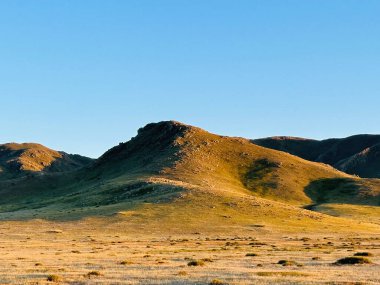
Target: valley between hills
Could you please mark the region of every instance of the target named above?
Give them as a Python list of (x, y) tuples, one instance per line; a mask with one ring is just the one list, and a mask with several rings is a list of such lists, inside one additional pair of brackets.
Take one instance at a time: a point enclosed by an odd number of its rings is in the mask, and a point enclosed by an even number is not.
[[(173, 121), (146, 124), (130, 141), (115, 146), (96, 159), (55, 151), (41, 145), (8, 143), (0, 146), (0, 243), (2, 248), (0, 275), (0, 284), (301, 284), (380, 284), (380, 140), (380, 136), (363, 135), (342, 139), (319, 141), (287, 137), (276, 137), (256, 140), (216, 135), (196, 127)], [(337, 261), (347, 256), (359, 264), (341, 265)]]

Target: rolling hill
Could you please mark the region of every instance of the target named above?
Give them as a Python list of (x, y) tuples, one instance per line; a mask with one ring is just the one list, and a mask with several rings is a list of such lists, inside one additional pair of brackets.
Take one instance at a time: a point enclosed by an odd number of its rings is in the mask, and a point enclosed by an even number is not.
[(228, 225), (251, 225), (255, 223), (262, 223), (284, 227), (296, 226), (319, 227), (326, 223), (347, 227), (347, 222), (303, 209), (307, 205), (319, 206), (331, 203), (378, 206), (380, 201), (380, 179), (361, 179), (339, 171), (326, 164), (313, 162), (279, 151), (266, 148), (253, 144), (248, 139), (228, 137), (212, 134), (199, 128), (172, 121), (149, 124), (140, 129), (136, 137), (109, 150), (93, 163), (71, 172), (48, 172), (44, 175), (16, 178), (0, 181), (0, 219), (23, 219), (38, 218), (61, 219), (78, 219), (91, 216), (115, 215), (132, 223), (136, 226), (162, 229), (166, 227), (174, 228), (195, 227), (224, 227)]
[(0, 144), (0, 179), (9, 179), (24, 176), (30, 174), (39, 174), (72, 171), (78, 169), (91, 163), (92, 159), (78, 155), (74, 155), (56, 151), (39, 144), (31, 143), (26, 143), (20, 144), (14, 143)]
[(371, 178), (380, 178), (380, 135), (358, 135), (340, 139), (330, 139), (321, 141), (292, 137), (272, 137), (253, 140), (255, 144), (266, 147), (287, 152), (311, 161), (326, 163), (344, 172), (362, 177)]

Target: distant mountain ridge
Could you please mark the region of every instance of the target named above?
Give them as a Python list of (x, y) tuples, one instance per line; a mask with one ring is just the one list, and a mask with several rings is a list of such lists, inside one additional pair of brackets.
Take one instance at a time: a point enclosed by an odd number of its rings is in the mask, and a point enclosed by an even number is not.
[(252, 140), (253, 143), (265, 147), (287, 152), (311, 161), (326, 163), (344, 172), (368, 178), (380, 178), (380, 135), (356, 135), (340, 139), (314, 140), (302, 138), (288, 137), (272, 137)]

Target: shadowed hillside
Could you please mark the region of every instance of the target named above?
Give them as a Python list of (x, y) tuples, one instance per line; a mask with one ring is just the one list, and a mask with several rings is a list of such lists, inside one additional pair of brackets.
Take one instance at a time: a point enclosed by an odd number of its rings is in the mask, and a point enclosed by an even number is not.
[(0, 145), (0, 179), (7, 179), (19, 177), (33, 173), (49, 173), (70, 171), (75, 170), (87, 165), (92, 162), (92, 159), (78, 155), (73, 155), (52, 150), (39, 144), (31, 143), (25, 143), (21, 144), (13, 143), (9, 143)]
[(380, 178), (380, 135), (357, 135), (342, 139), (330, 139), (321, 141), (290, 137), (275, 137), (253, 140), (255, 144), (266, 147), (287, 152), (301, 157), (308, 160), (325, 163), (329, 164), (338, 169), (347, 173), (369, 178)]
[[(2, 219), (38, 218), (65, 219), (75, 219), (93, 215), (108, 215), (117, 214), (139, 224), (160, 222), (157, 227), (180, 227), (207, 225), (211, 223), (216, 227), (226, 223), (243, 224), (262, 222), (279, 225), (286, 220), (287, 224), (316, 226), (325, 216), (302, 209), (303, 206), (325, 202), (339, 202), (376, 205), (380, 191), (379, 185), (370, 179), (364, 180), (343, 173), (325, 164), (311, 162), (292, 155), (252, 144), (249, 140), (215, 135), (195, 127), (172, 121), (168, 121), (147, 125), (139, 130), (136, 137), (109, 150), (91, 165), (69, 173), (48, 173), (43, 176), (24, 177), (0, 182), (1, 195), (0, 208)], [(335, 188), (335, 181), (341, 181)], [(289, 217), (298, 217), (289, 221)]]

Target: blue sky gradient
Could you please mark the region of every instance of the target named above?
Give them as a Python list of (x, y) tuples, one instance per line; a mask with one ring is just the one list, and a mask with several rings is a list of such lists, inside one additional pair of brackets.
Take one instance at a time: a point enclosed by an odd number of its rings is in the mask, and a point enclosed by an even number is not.
[(246, 1), (198, 0), (130, 0), (126, 1), (66, 0), (37, 0), (33, 1), (3, 0), (0, 4), (0, 81), (1, 123), (0, 142), (38, 142), (55, 149), (96, 157), (111, 147), (134, 136), (138, 128), (150, 122), (172, 119), (195, 125), (220, 134), (253, 138), (277, 135), (288, 135), (315, 138), (341, 137), (361, 133), (379, 133), (380, 79), (380, 1), (370, 0), (299, 1), (277, 0)]

